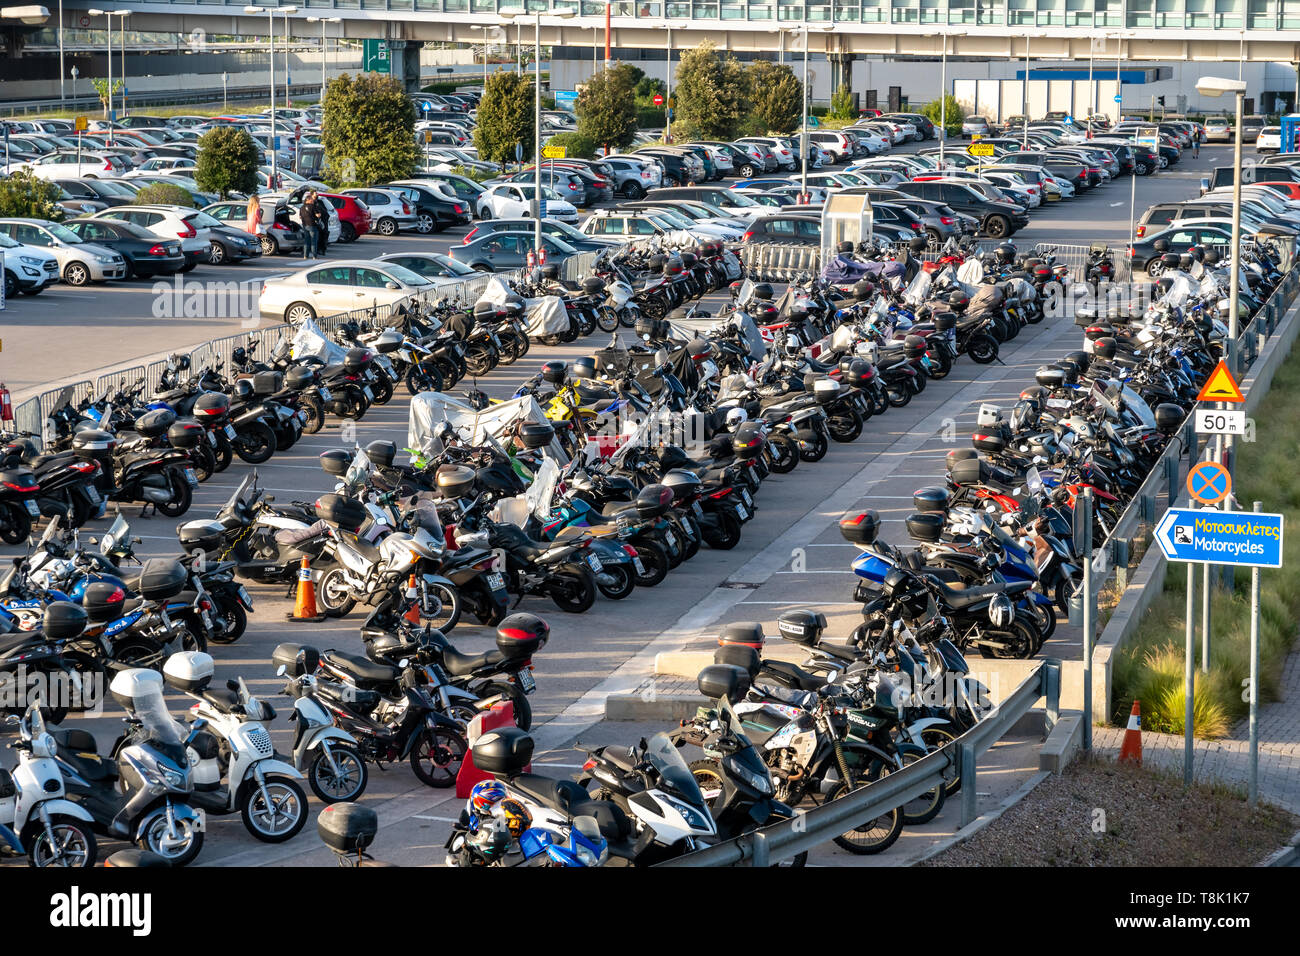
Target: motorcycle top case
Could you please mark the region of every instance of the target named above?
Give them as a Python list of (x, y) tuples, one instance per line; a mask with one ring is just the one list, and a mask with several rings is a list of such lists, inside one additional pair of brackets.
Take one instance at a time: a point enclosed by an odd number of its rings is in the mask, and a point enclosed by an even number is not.
[(652, 484), (645, 487), (637, 494), (634, 505), (639, 516), (646, 519), (659, 517), (668, 511), (675, 497), (673, 490), (662, 484)]
[(339, 854), (354, 853), (370, 846), (377, 832), (378, 826), (377, 813), (369, 807), (349, 802), (329, 804), (317, 817), (317, 830), (322, 842)]
[(139, 698), (156, 694), (161, 695), (163, 691), (163, 676), (155, 671), (142, 668), (131, 668), (118, 672), (111, 681), (109, 689), (112, 697), (128, 714), (135, 715), (136, 703)]
[(346, 352), (343, 363), (345, 371), (354, 374), (361, 372), (370, 362), (373, 354), (366, 348), (351, 348)]
[(948, 498), (946, 488), (934, 486), (919, 489), (914, 492), (912, 497), (914, 506), (918, 512), (941, 512), (946, 511)]
[(942, 332), (950, 331), (956, 327), (957, 316), (952, 313), (942, 312), (935, 315), (933, 319), (933, 323), (936, 330)]
[(378, 439), (367, 444), (365, 451), (368, 458), (377, 466), (387, 468), (392, 467), (398, 449), (393, 441)]
[(761, 652), (765, 642), (765, 634), (761, 623), (753, 622), (736, 622), (724, 626), (719, 634), (718, 645), (739, 645), (749, 647)]
[(155, 438), (165, 434), (176, 421), (177, 417), (175, 413), (167, 409), (156, 409), (142, 415), (135, 420), (134, 427), (135, 431), (144, 437)]
[(546, 447), (554, 437), (554, 428), (548, 423), (527, 422), (519, 425), (519, 436), (522, 443), (527, 449), (537, 449)]
[(839, 528), (842, 536), (848, 541), (855, 544), (865, 546), (874, 543), (879, 532), (880, 521), (878, 513), (872, 509), (858, 514), (847, 516), (839, 520)]
[(714, 664), (735, 666), (746, 672), (751, 680), (755, 679), (761, 667), (761, 659), (755, 649), (745, 645), (732, 644), (720, 646), (714, 651)]
[(69, 601), (55, 601), (45, 607), (42, 617), (42, 632), (48, 639), (56, 641), (73, 639), (79, 636), (85, 629), (88, 617), (86, 611), (80, 606)]
[(807, 609), (796, 609), (785, 612), (777, 618), (778, 629), (782, 637), (794, 643), (810, 647), (818, 644), (827, 624), (825, 614)]
[(907, 359), (917, 359), (924, 355), (927, 350), (927, 345), (926, 341), (923, 337), (914, 335), (907, 335), (904, 339), (904, 354)]
[(583, 279), (580, 283), (583, 293), (587, 295), (597, 295), (603, 293), (606, 287), (606, 283), (604, 279), (598, 276), (590, 276)]
[(546, 644), (549, 638), (549, 626), (545, 621), (533, 614), (521, 612), (507, 616), (497, 628), (496, 643), (498, 650), (511, 660), (528, 658)]
[(482, 734), (472, 746), (473, 763), (478, 769), (495, 775), (514, 776), (524, 772), (531, 760), (534, 748), (534, 741), (528, 733), (516, 727), (507, 726)]
[(353, 456), (350, 452), (340, 449), (333, 449), (320, 454), (319, 457), (322, 469), (328, 474), (341, 477), (346, 474), (351, 464)]
[(361, 501), (334, 493), (329, 493), (319, 497), (315, 503), (315, 512), (320, 519), (336, 525), (342, 530), (356, 534), (367, 518), (368, 513)]
[(462, 465), (441, 465), (436, 474), (436, 483), (439, 489), (445, 497), (454, 498), (465, 496), (470, 492), (476, 479), (476, 472), (472, 468)]
[(969, 458), (955, 461), (950, 465), (950, 473), (952, 481), (959, 485), (978, 484), (982, 477), (982, 462), (977, 458)]
[(164, 664), (163, 671), (164, 680), (169, 686), (183, 692), (200, 693), (206, 689), (214, 674), (214, 660), (209, 654), (202, 652), (179, 652), (169, 656)]
[(187, 450), (197, 448), (205, 439), (206, 433), (203, 425), (192, 419), (182, 419), (173, 423), (167, 430), (168, 442), (173, 448)]
[(231, 403), (230, 397), (224, 393), (214, 392), (205, 392), (197, 398), (193, 406), (192, 413), (196, 418), (207, 420), (214, 420), (226, 415), (229, 411)]
[(182, 524), (177, 531), (179, 543), (186, 553), (192, 553), (198, 551), (209, 553), (216, 551), (220, 548), (223, 542), (223, 526), (217, 521), (192, 521)]
[(120, 585), (111, 581), (96, 581), (87, 584), (82, 595), (82, 606), (90, 623), (95, 624), (103, 624), (121, 618), (127, 598), (126, 590)]
[(276, 371), (261, 371), (253, 374), (253, 384), (254, 394), (260, 396), (269, 396), (278, 392), (283, 388), (284, 378), (283, 373)]
[(287, 387), (294, 390), (303, 390), (315, 385), (319, 380), (319, 374), (317, 370), (309, 366), (294, 366), (287, 370), (284, 381)]
[(749, 674), (741, 668), (733, 665), (715, 664), (702, 669), (697, 678), (697, 687), (704, 696), (712, 701), (724, 697), (733, 702), (743, 699), (750, 686)]
[(940, 540), (945, 520), (944, 514), (935, 512), (921, 512), (911, 514), (904, 520), (908, 533), (913, 539), (928, 543), (934, 543)]
[(671, 469), (662, 477), (662, 484), (673, 490), (676, 500), (681, 500), (696, 493), (702, 486), (702, 481), (694, 472), (684, 469)]
[(736, 458), (743, 461), (757, 459), (761, 453), (763, 445), (763, 438), (761, 429), (756, 422), (746, 422), (739, 427), (733, 437), (732, 446)]
[(111, 433), (96, 429), (88, 429), (77, 432), (72, 438), (72, 448), (76, 457), (83, 459), (98, 459), (111, 455), (116, 448), (117, 440)]
[(387, 330), (379, 334), (370, 344), (370, 347), (380, 354), (390, 354), (397, 351), (402, 347), (404, 340), (402, 334), (394, 330)]
[(814, 380), (812, 390), (816, 401), (820, 404), (828, 404), (834, 402), (839, 396), (839, 384), (831, 379), (823, 377)]
[(184, 590), (187, 579), (187, 570), (178, 560), (166, 558), (154, 558), (145, 561), (139, 577), (139, 588), (141, 596), (150, 601), (164, 600), (174, 597)]

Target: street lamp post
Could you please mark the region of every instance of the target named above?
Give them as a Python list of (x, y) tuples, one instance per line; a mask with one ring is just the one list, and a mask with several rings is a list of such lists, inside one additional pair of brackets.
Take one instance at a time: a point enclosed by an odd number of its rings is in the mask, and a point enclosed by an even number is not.
[(493, 25), (475, 24), (470, 27), (476, 30), (482, 31), (483, 53), (483, 88), (485, 92), (488, 79), (488, 31), (497, 28)]
[(926, 34), (927, 37), (940, 37), (942, 42), (941, 65), (941, 110), (939, 144), (939, 153), (940, 167), (944, 166), (945, 156), (946, 130), (946, 101), (947, 97), (946, 78), (947, 32), (943, 31), (935, 34)]
[[(803, 33), (803, 111), (800, 142), (801, 154), (801, 194), (803, 201), (807, 201), (808, 192), (807, 181), (807, 172), (809, 160), (809, 143), (808, 124), (809, 102), (809, 55), (810, 41), (809, 36), (810, 26), (806, 23), (797, 29)], [(831, 27), (819, 27), (817, 32), (827, 32)]]
[[(274, 16), (278, 11), (287, 15), (299, 12), (296, 6), (281, 7), (264, 7), (251, 5), (243, 7), (246, 14), (259, 14), (265, 12), (268, 16), (268, 49), (270, 106), (271, 118), (270, 143), (271, 164), (268, 185), (271, 190), (278, 188), (277, 124), (276, 119), (274, 67)], [(286, 108), (288, 105), (286, 89)]]
[(297, 12), (296, 7), (277, 8), (284, 16), (284, 60), (285, 86), (284, 103), (286, 110), (290, 108), (290, 88), (291, 84), (290, 65), (290, 32), (289, 17), (291, 12)]
[(321, 87), (320, 100), (323, 107), (327, 83), (327, 48), (326, 23), (341, 23), (341, 17), (308, 17), (306, 22), (313, 23), (319, 22), (321, 26)]
[(530, 13), (525, 10), (517, 11), (500, 11), (500, 16), (509, 21), (528, 16), (535, 17), (535, 114), (535, 208), (534, 251), (536, 255), (542, 251), (541, 206), (543, 200), (541, 167), (541, 126), (540, 121), (541, 111), (540, 24), (542, 16), (546, 15), (559, 19), (570, 19), (575, 15), (572, 10), (554, 11), (547, 13), (540, 11)]
[(108, 144), (113, 145), (113, 131), (112, 124), (115, 119), (113, 107), (112, 50), (111, 44), (112, 36), (111, 24), (113, 15), (124, 17), (132, 11), (126, 10), (120, 10), (108, 11), (96, 8), (87, 10), (87, 14), (91, 16), (104, 16), (106, 20), (107, 83), (106, 117), (110, 122), (108, 133)]
[(656, 25), (655, 29), (663, 29), (667, 30), (666, 49), (666, 87), (667, 93), (665, 99), (665, 121), (664, 140), (665, 144), (671, 143), (672, 87), (672, 24), (669, 22)]
[(60, 93), (60, 104), (61, 108), (65, 105), (64, 84), (64, 47), (63, 24), (63, 5), (62, 0), (59, 0), (58, 9), (58, 35), (59, 57)]
[(1027, 31), (1025, 35), (1026, 46), (1025, 53), (1025, 73), (1022, 88), (1022, 96), (1023, 148), (1028, 150), (1028, 131), (1029, 127), (1028, 104), (1028, 94), (1030, 78), (1030, 35)]
[(120, 10), (113, 13), (120, 17), (119, 47), (121, 70), (121, 81), (123, 88), (121, 99), (122, 112), (124, 116), (128, 113), (128, 97), (125, 56), (125, 18), (131, 11)]

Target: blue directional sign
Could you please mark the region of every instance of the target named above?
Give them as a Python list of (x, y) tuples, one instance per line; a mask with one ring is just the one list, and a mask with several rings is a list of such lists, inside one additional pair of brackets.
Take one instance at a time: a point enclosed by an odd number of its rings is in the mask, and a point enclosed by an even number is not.
[(424, 101), (421, 105), (422, 111), (426, 113), (432, 111), (433, 105), (431, 101)]
[(1122, 103), (1122, 96), (1117, 94), (1113, 97), (1114, 103)]
[(1156, 526), (1155, 538), (1166, 558), (1174, 562), (1278, 568), (1282, 566), (1283, 515), (1274, 513), (1230, 512), (1207, 509), (1169, 509)]

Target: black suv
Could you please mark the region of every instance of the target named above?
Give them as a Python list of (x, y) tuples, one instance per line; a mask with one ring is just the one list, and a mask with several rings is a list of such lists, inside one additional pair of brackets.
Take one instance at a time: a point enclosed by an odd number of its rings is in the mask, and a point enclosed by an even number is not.
[(1025, 207), (1016, 204), (998, 200), (979, 190), (979, 183), (924, 181), (900, 183), (898, 187), (899, 191), (930, 200), (943, 202), (957, 212), (972, 216), (980, 222), (980, 233), (991, 238), (1000, 239), (1007, 238), (1028, 224), (1029, 218)]
[(472, 206), (467, 202), (450, 200), (430, 187), (413, 182), (397, 182), (388, 184), (384, 187), (398, 192), (416, 208), (416, 231), (423, 235), (442, 231), (450, 226), (467, 224), (473, 220)]

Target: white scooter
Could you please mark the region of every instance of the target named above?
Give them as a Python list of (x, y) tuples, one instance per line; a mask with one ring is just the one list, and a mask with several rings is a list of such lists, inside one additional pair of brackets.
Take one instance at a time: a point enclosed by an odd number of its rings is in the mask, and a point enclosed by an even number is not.
[[(363, 795), (368, 783), (368, 770), (352, 736), (334, 726), (329, 713), (314, 699), (317, 683), (313, 674), (319, 662), (319, 655), (311, 648), (297, 646), (294, 676), (289, 679), (282, 693), (294, 699), (294, 710), (288, 719), (295, 724), (293, 741), (293, 764), (305, 774), (314, 794), (325, 804), (355, 801)], [(286, 677), (290, 667), (282, 663), (276, 671), (278, 677)]]
[(226, 689), (208, 689), (215, 668), (212, 656), (201, 652), (183, 652), (171, 655), (163, 666), (164, 682), (199, 702), (190, 710), (196, 718), (186, 744), (194, 788), (190, 803), (218, 816), (239, 812), (248, 831), (257, 839), (270, 843), (284, 842), (299, 833), (307, 821), (307, 796), (296, 780), (303, 776), (295, 767), (276, 757), (271, 737), (261, 722), (273, 719), (276, 711), (250, 693), (242, 678), (227, 683)]
[(20, 739), (12, 745), (18, 752), (18, 765), (12, 772), (0, 769), (0, 830), (9, 827), (33, 867), (93, 867), (96, 860), (96, 841), (93, 830), (93, 817), (83, 808), (66, 797), (63, 776), (55, 757), (57, 748), (54, 738), (47, 730), (38, 704), (32, 704), (23, 718), (10, 718), (18, 722)]

